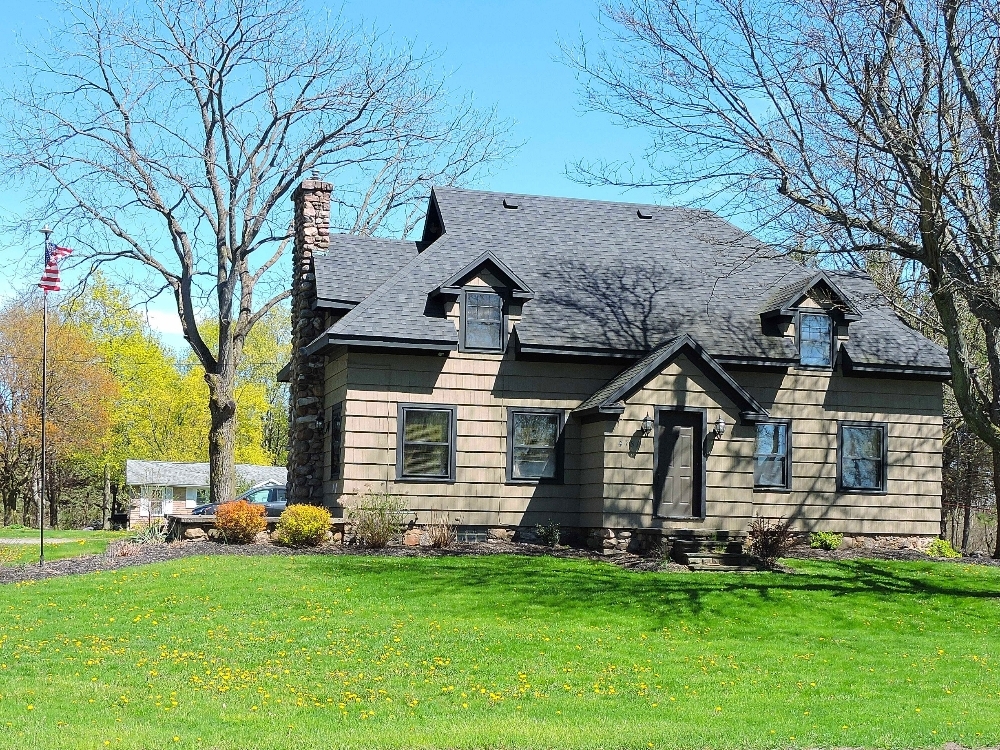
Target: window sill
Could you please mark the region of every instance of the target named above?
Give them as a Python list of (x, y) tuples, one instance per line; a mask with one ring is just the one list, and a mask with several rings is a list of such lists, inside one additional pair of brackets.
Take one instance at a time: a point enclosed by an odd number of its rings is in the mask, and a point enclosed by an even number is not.
[(558, 486), (564, 484), (563, 480), (554, 478), (552, 479), (542, 478), (532, 479), (509, 478), (505, 480), (505, 485), (554, 485)]
[(838, 487), (838, 494), (857, 495), (888, 495), (888, 489), (872, 489), (856, 488)]
[(753, 493), (764, 493), (785, 494), (792, 493), (792, 487), (774, 486), (759, 486), (755, 485), (753, 488)]

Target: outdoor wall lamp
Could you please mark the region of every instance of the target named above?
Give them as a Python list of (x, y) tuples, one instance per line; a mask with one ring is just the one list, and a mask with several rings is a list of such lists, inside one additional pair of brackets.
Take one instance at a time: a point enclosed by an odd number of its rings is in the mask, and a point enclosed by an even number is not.
[(725, 433), (727, 425), (721, 413), (714, 424), (714, 433), (717, 438), (722, 438)]
[(641, 430), (644, 435), (648, 435), (652, 432), (653, 428), (653, 421), (647, 412), (647, 415), (642, 419), (641, 426)]

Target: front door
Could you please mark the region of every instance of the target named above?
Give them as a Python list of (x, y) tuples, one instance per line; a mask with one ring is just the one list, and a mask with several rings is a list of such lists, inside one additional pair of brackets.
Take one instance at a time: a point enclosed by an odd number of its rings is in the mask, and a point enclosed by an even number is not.
[(703, 416), (701, 412), (662, 410), (658, 412), (656, 431), (656, 453), (653, 494), (653, 516), (668, 518), (689, 518), (700, 515), (702, 464)]

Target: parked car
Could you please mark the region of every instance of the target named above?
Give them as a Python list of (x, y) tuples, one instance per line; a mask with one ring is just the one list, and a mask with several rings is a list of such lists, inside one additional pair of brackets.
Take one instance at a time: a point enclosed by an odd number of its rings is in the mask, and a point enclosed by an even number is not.
[[(236, 498), (237, 501), (244, 500), (252, 504), (265, 506), (265, 516), (270, 518), (280, 516), (286, 507), (286, 486), (272, 484), (254, 488), (245, 492)], [(219, 503), (211, 503), (199, 506), (192, 510), (192, 514), (199, 515), (214, 515)]]

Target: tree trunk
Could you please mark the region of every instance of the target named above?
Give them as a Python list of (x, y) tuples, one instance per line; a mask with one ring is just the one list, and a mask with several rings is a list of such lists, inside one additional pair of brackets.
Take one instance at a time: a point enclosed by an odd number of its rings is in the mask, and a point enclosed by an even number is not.
[(57, 476), (54, 462), (50, 466), (47, 474), (46, 493), (47, 497), (42, 499), (47, 502), (49, 513), (49, 528), (58, 528), (58, 503), (60, 492), (61, 479)]
[(104, 475), (103, 494), (101, 510), (101, 528), (105, 530), (109, 529), (108, 517), (108, 513), (111, 502), (111, 484), (110, 465), (104, 464)]
[(235, 497), (235, 445), (237, 410), (234, 394), (235, 368), (230, 366), (228, 376), (221, 374), (206, 374), (205, 378), (208, 383), (210, 394), (209, 407), (211, 419), (209, 435), (210, 502), (215, 503), (232, 501)]
[(995, 500), (997, 511), (997, 533), (995, 539), (995, 546), (993, 554), (994, 559), (1000, 559), (1000, 451), (994, 448), (992, 451), (993, 465), (993, 484)]
[[(968, 552), (970, 534), (972, 499), (972, 491), (967, 480), (964, 496), (963, 509), (963, 524), (962, 531), (961, 550), (964, 555)], [(971, 476), (967, 479), (971, 480)]]

